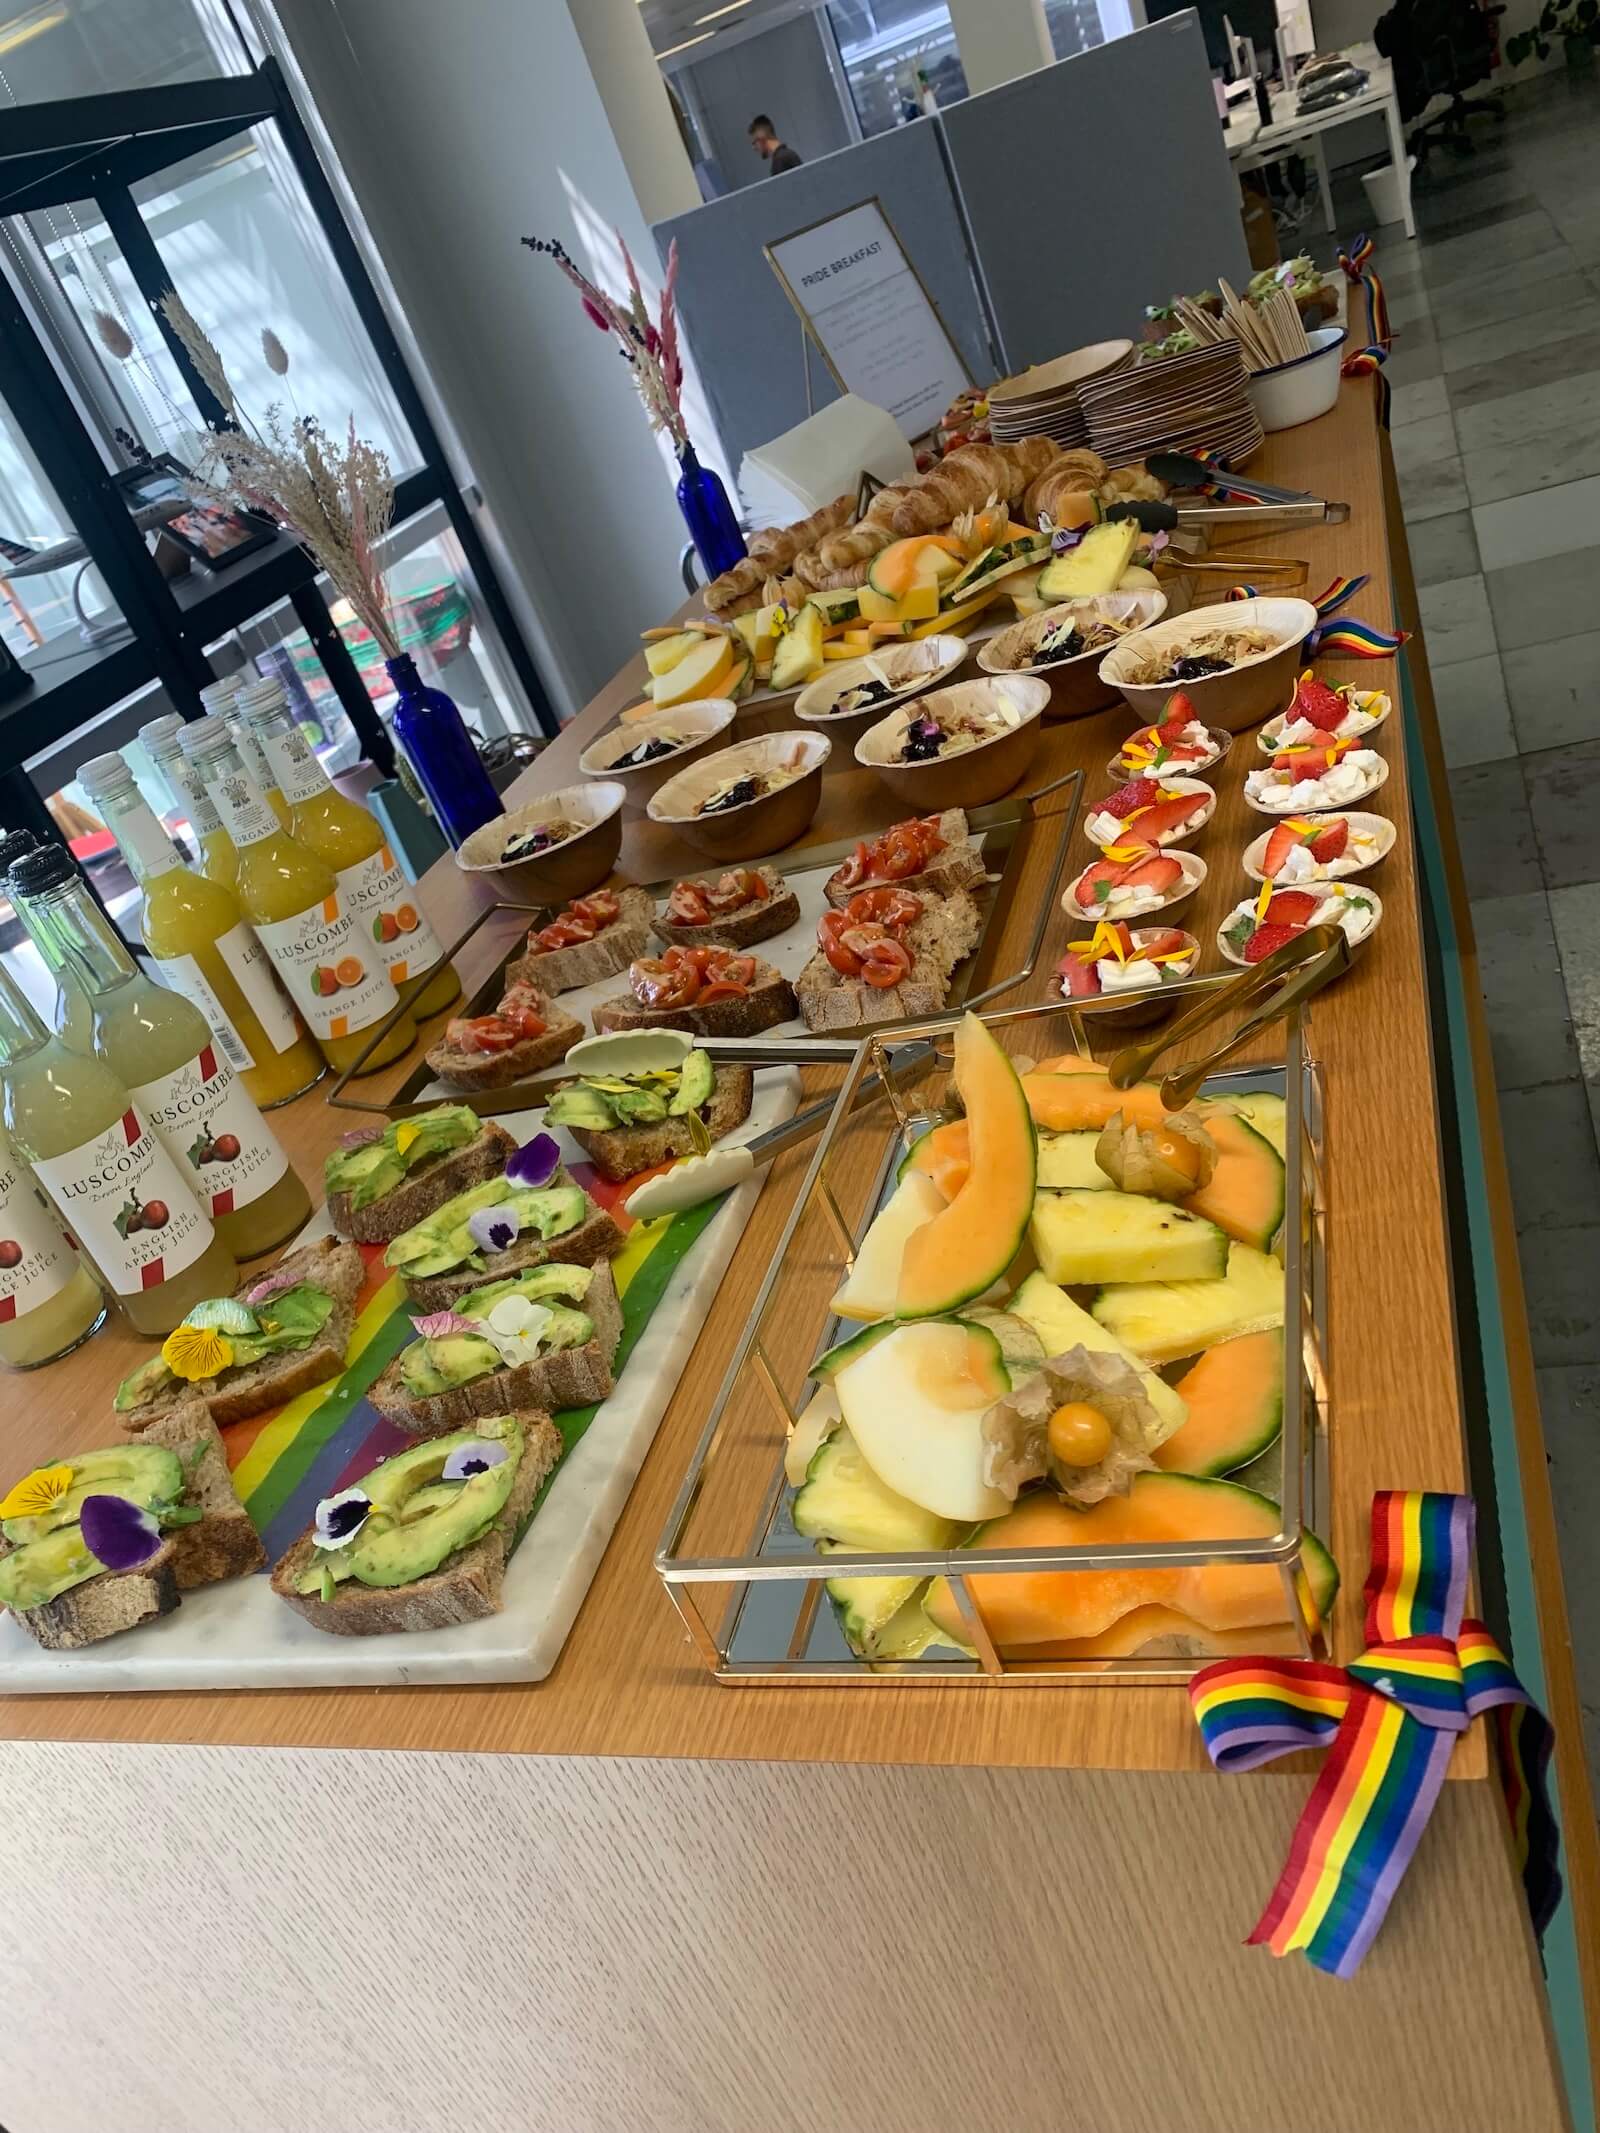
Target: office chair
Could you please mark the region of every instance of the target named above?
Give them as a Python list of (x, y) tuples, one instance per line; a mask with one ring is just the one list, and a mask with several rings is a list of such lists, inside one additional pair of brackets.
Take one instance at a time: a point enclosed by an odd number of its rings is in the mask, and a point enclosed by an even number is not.
[(1443, 95), (1450, 99), (1445, 110), (1408, 134), (1408, 147), (1423, 165), (1435, 141), (1442, 141), (1458, 154), (1476, 153), (1467, 131), (1470, 118), (1488, 116), (1504, 120), (1504, 105), (1498, 94), (1467, 98), (1464, 91), (1490, 78), (1495, 58), (1495, 33), (1491, 18), (1504, 10), (1480, 8), (1476, 0), (1402, 0), (1373, 27), (1379, 51), (1393, 62), (1402, 121), (1421, 116), (1435, 97)]

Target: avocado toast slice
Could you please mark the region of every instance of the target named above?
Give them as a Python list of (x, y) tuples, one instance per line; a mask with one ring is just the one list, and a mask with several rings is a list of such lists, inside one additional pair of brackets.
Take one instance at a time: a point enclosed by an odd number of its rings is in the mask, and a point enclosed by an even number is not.
[(399, 1274), (409, 1299), (427, 1313), (448, 1309), (464, 1296), (492, 1282), (553, 1261), (585, 1266), (614, 1255), (624, 1241), (620, 1226), (559, 1167), (544, 1186), (524, 1189), (502, 1174), (453, 1197), (423, 1221), (390, 1242), (385, 1262)]
[(680, 1069), (636, 1076), (593, 1076), (559, 1089), (547, 1106), (547, 1122), (564, 1127), (606, 1179), (619, 1183), (655, 1166), (698, 1152), (695, 1131), (688, 1114), (693, 1111), (710, 1142), (720, 1140), (747, 1120), (753, 1103), (753, 1068), (747, 1065), (715, 1065), (708, 1053), (691, 1052)]
[(359, 1129), (347, 1136), (326, 1161), (324, 1178), (329, 1218), (339, 1235), (359, 1242), (385, 1243), (416, 1224), (457, 1193), (503, 1169), (517, 1142), (495, 1121), (481, 1119), (467, 1106), (446, 1104), (413, 1119), (393, 1121), (381, 1129)]
[(312, 1625), (329, 1634), (355, 1636), (426, 1631), (484, 1619), (500, 1611), (505, 1572), (540, 1488), (563, 1454), (563, 1439), (546, 1412), (517, 1408), (408, 1448), (376, 1467), (354, 1489), (320, 1505), (317, 1521), (297, 1540), (272, 1572), (272, 1589)]
[(622, 1331), (621, 1305), (608, 1261), (587, 1267), (552, 1263), (484, 1285), (458, 1299), (453, 1309), (418, 1319), (418, 1337), (387, 1366), (369, 1391), (370, 1404), (404, 1431), (419, 1437), (440, 1436), (469, 1426), (475, 1418), (526, 1409), (556, 1412), (603, 1400), (613, 1388), (612, 1364)]

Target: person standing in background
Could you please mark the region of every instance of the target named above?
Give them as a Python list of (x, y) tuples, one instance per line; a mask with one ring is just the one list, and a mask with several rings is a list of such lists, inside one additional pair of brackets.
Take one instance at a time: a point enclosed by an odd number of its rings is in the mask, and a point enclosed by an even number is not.
[(803, 160), (798, 153), (778, 138), (771, 119), (764, 113), (753, 118), (748, 127), (749, 137), (758, 154), (770, 164), (769, 174), (776, 175), (799, 167)]

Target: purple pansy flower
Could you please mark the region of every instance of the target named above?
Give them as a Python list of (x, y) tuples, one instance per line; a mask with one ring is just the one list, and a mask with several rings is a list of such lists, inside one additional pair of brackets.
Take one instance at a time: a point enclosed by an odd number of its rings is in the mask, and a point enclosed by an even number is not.
[(79, 1522), (85, 1546), (108, 1571), (119, 1572), (135, 1568), (155, 1555), (163, 1545), (160, 1526), (152, 1514), (123, 1497), (107, 1494), (94, 1494), (83, 1499)]
[(324, 1550), (336, 1550), (348, 1544), (363, 1527), (372, 1509), (371, 1499), (360, 1488), (354, 1487), (324, 1499), (316, 1507), (314, 1528), (317, 1544)]
[(559, 1144), (553, 1135), (541, 1131), (517, 1149), (507, 1163), (505, 1175), (516, 1186), (535, 1189), (545, 1186), (555, 1174), (560, 1162)]
[(302, 1284), (302, 1274), (290, 1268), (281, 1266), (254, 1285), (247, 1294), (246, 1301), (252, 1306), (259, 1305), (274, 1296)]
[(1050, 541), (1052, 554), (1059, 556), (1073, 551), (1080, 545), (1089, 529), (1087, 525), (1069, 528), (1053, 528)]
[(476, 1211), (469, 1217), (466, 1226), (469, 1234), (479, 1249), (495, 1253), (505, 1251), (516, 1238), (522, 1225), (516, 1210), (507, 1203)]
[(481, 1440), (458, 1446), (447, 1458), (442, 1471), (442, 1479), (446, 1481), (464, 1481), (504, 1463), (508, 1456), (506, 1446), (495, 1442)]
[(425, 1339), (435, 1339), (462, 1333), (472, 1333), (480, 1330), (475, 1321), (447, 1308), (437, 1312), (418, 1317), (414, 1322), (415, 1331)]

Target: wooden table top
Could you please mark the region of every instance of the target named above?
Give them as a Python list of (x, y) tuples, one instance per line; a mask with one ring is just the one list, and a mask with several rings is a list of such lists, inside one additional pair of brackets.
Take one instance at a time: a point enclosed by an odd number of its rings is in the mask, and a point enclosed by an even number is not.
[[(0, 1737), (890, 1763), (1207, 1769), (1184, 1693), (1176, 1687), (859, 1688), (718, 1686), (702, 1669), (651, 1566), (655, 1541), (808, 1159), (802, 1150), (776, 1164), (555, 1671), (542, 1685), (0, 1699)], [(1375, 740), (1391, 769), (1376, 805), (1400, 832), (1378, 878), (1384, 922), (1352, 972), (1314, 1006), (1314, 1047), (1325, 1068), (1330, 1171), (1331, 1546), (1345, 1573), (1334, 1630), (1341, 1654), (1357, 1647), (1371, 1495), (1386, 1485), (1458, 1490), (1467, 1487), (1408, 784), (1397, 712)], [(1348, 524), (1249, 537), (1249, 550), (1306, 557), (1312, 594), (1338, 574), (1372, 574), (1355, 610), (1381, 626), (1392, 621), (1381, 462), (1370, 381), (1351, 381), (1330, 416), (1269, 440), (1251, 472), (1350, 503)], [(6, 1431), (8, 1472), (82, 1444), (109, 1415), (110, 1391), (147, 1348), (118, 1324), (62, 1364), (16, 1383)], [(1238, 856), (1264, 824), (1242, 801), (1243, 770), (1260, 760), (1247, 734), (1218, 772), (1219, 810), (1198, 843), (1210, 877), (1183, 922), (1205, 945), (1202, 968), (1217, 968), (1216, 925), (1248, 888)], [(1048, 728), (1029, 785), (1081, 765), (1090, 799), (1106, 789), (1105, 763), (1130, 728), (1122, 708)], [(513, 790), (516, 798), (578, 780), (578, 753), (641, 693), (637, 660), (557, 738)], [(845, 748), (834, 754), (810, 843), (886, 826), (900, 812)], [(293, 1160), (310, 1180), (343, 1123), (314, 1093), (273, 1116)], [(640, 816), (627, 826), (620, 873), (646, 882), (703, 862)], [(422, 885), (437, 931), (452, 939), (490, 897), (446, 858)], [(1018, 955), (1048, 879), (1049, 854), (1039, 851), (1011, 909), (1005, 947)], [(1049, 971), (1077, 924), (1055, 912), (1036, 979), (1004, 1005), (1046, 998)], [(508, 935), (486, 926), (461, 961), (469, 990), (504, 951)], [(1328, 678), (1392, 686), (1390, 666), (1327, 661)], [(1457, 1748), (1452, 1775), (1476, 1777), (1486, 1769), (1480, 1728)], [(741, 734), (785, 723), (781, 713), (741, 717)], [(1068, 869), (1092, 856), (1079, 827)], [(836, 1085), (833, 1075), (813, 1070), (819, 1091)]]

